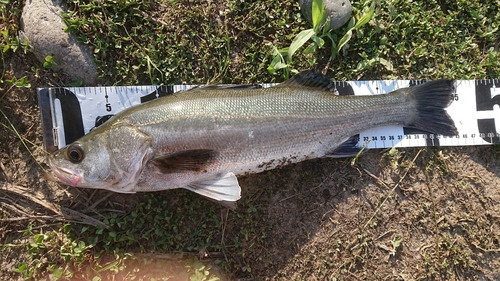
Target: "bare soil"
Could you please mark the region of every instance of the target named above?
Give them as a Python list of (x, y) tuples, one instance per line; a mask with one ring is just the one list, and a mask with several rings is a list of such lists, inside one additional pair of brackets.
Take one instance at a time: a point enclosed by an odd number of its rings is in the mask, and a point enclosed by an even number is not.
[[(239, 264), (248, 264), (252, 270), (237, 270), (231, 278), (245, 280), (500, 280), (500, 150), (495, 146), (474, 147), (403, 149), (393, 152), (374, 150), (364, 154), (351, 166), (351, 159), (326, 159), (305, 162), (241, 179), (243, 196), (259, 203), (259, 208), (265, 208), (265, 223), (257, 226), (267, 229), (264, 243), (248, 243), (249, 257), (233, 257)], [(123, 213), (131, 209), (142, 196), (99, 193), (59, 186), (44, 179), (43, 164), (45, 156), (43, 152), (39, 110), (36, 95), (36, 87), (55, 86), (66, 78), (60, 74), (56, 77), (41, 70), (33, 71), (29, 66), (38, 64), (32, 56), (6, 58), (7, 75), (27, 76), (32, 88), (7, 87), (0, 90), (0, 109), (6, 114), (0, 120), (9, 127), (9, 120), (20, 135), (35, 144), (26, 143), (33, 156), (12, 130), (0, 126), (0, 237), (4, 245), (22, 240), (24, 231), (29, 223), (39, 229), (57, 229), (65, 222), (76, 224), (99, 224), (99, 215), (84, 206), (100, 206)], [(21, 248), (10, 247), (0, 255), (0, 280), (21, 278), (12, 271), (17, 264), (25, 260), (28, 254)], [(228, 229), (223, 238), (232, 242), (233, 230)]]

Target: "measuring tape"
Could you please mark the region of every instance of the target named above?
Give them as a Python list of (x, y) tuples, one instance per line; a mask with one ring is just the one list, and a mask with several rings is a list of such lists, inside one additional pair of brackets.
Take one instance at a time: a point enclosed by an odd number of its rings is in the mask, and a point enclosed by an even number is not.
[[(193, 87), (192, 85), (178, 85), (174, 86), (120, 86), (116, 87), (38, 88), (38, 94), (42, 120), (42, 130), (45, 147), (50, 153), (76, 140), (107, 120), (111, 116), (129, 107)], [(410, 128), (396, 126), (378, 127), (360, 133), (358, 146), (371, 148), (410, 147), (435, 146), (460, 146), (500, 144), (500, 82), (498, 78), (487, 80), (458, 80), (453, 102), (446, 110), (454, 121), (459, 133), (458, 135), (451, 137), (430, 134)], [(377, 80), (375, 81), (357, 81), (335, 82), (336, 88), (340, 95), (362, 95), (385, 94), (397, 89), (421, 83), (423, 81), (407, 80)], [(276, 84), (263, 84), (262, 87), (269, 87)]]

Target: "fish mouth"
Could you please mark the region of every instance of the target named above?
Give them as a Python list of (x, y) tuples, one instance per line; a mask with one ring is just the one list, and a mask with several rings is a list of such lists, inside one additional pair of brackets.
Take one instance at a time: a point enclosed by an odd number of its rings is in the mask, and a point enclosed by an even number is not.
[(69, 169), (65, 168), (51, 168), (50, 173), (47, 174), (48, 179), (69, 185), (75, 187), (79, 185), (82, 181), (83, 177), (82, 173), (76, 170)]

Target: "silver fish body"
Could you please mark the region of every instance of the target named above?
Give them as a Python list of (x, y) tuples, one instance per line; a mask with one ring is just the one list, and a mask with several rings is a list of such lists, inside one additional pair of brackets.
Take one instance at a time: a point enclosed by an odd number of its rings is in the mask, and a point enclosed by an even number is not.
[(245, 90), (213, 86), (197, 88), (158, 99), (123, 111), (74, 143), (54, 153), (49, 160), (54, 177), (60, 181), (75, 186), (107, 189), (119, 192), (133, 192), (152, 191), (176, 188), (185, 188), (219, 201), (236, 201), (240, 195), (240, 189), (235, 176), (260, 172), (288, 164), (314, 158), (352, 154), (356, 147), (342, 147), (348, 138), (364, 130), (383, 125), (398, 125), (413, 126), (436, 134), (453, 135), (457, 133), (452, 121), (444, 109), (451, 103), (454, 85), (452, 81), (444, 80), (434, 81), (382, 95), (362, 96), (339, 96), (329, 91), (332, 87), (328, 79), (315, 72), (306, 72), (298, 75), (293, 79), (271, 88)]

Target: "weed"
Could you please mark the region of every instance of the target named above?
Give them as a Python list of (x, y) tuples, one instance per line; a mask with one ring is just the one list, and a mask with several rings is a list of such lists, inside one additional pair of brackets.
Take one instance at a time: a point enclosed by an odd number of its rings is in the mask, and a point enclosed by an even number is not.
[(401, 242), (402, 244), (403, 238), (401, 236), (397, 235), (398, 236), (394, 236), (393, 240), (391, 241), (392, 245), (392, 250), (389, 254), (395, 256), (398, 249), (399, 248), (401, 247)]
[[(29, 87), (29, 85), (24, 77), (18, 80), (14, 77), (8, 79), (4, 79), (6, 66), (5, 65), (5, 55), (11, 52), (16, 52), (21, 48), (24, 52), (25, 55), (28, 52), (29, 46), (27, 39), (20, 39), (18, 35), (14, 36), (9, 32), (9, 29), (4, 29), (0, 31), (1, 36), (0, 41), (0, 52), (2, 60), (2, 72), (0, 76), (0, 83), (6, 82), (11, 84), (17, 87)], [(2, 9), (8, 4), (8, 0), (7, 3), (3, 3), (0, 9), (4, 10)]]
[(401, 153), (397, 148), (393, 147), (384, 154), (388, 159), (389, 161), (389, 163), (392, 169), (395, 170), (399, 167), (400, 167), (399, 161), (401, 157)]
[(2, 53), (6, 53), (9, 51), (16, 52), (20, 49), (23, 50), (24, 54), (25, 54), (29, 51), (30, 47), (27, 39), (25, 38), (21, 38), (17, 35), (13, 35), (9, 33), (9, 29), (5, 29), (1, 31), (0, 32), (1, 36), (2, 34), (2, 42), (0, 42), (0, 48), (2, 52)]
[(467, 246), (458, 240), (451, 237), (446, 234), (442, 234), (436, 242), (435, 252), (430, 252), (423, 257), (428, 261), (426, 263), (428, 272), (433, 276), (439, 275), (444, 278), (458, 272), (463, 272), (475, 268), (475, 263), (471, 260), (470, 251)]
[(19, 273), (25, 280), (29, 279), (38, 280), (48, 278), (55, 280), (62, 278), (69, 279), (73, 278), (87, 280), (107, 280), (105, 276), (122, 276), (124, 280), (129, 280), (157, 278), (161, 279), (170, 278), (186, 280), (213, 281), (220, 280), (219, 273), (215, 274), (212, 266), (202, 262), (192, 255), (180, 256), (173, 256), (166, 259), (158, 258), (124, 253), (111, 255), (101, 252), (91, 252), (93, 247), (80, 240), (70, 239), (70, 225), (64, 225), (59, 231), (35, 232), (30, 224), (27, 229), (24, 233), (27, 241), (22, 243), (10, 244), (3, 246), (9, 248), (24, 248), (27, 253), (27, 258), (15, 266), (14, 272)]
[(9, 83), (16, 87), (23, 88), (31, 88), (31, 84), (28, 82), (26, 77), (23, 77), (19, 79), (15, 78), (17, 77), (13, 77), (10, 79), (6, 79), (5, 82)]
[[(87, 236), (88, 242), (94, 245), (99, 245), (107, 250), (112, 250), (118, 247), (119, 248), (131, 250), (150, 249), (157, 251), (198, 251), (210, 246), (210, 243), (215, 235), (220, 235), (220, 222), (218, 217), (214, 215), (208, 217), (206, 222), (197, 229), (192, 229), (190, 225), (191, 222), (189, 218), (182, 214), (182, 208), (175, 209), (165, 208), (173, 204), (164, 198), (159, 198), (156, 196), (146, 196), (143, 202), (139, 203), (131, 213), (125, 216), (119, 216), (114, 213), (105, 219), (104, 223), (110, 227), (107, 229), (84, 226), (75, 235), (83, 235)], [(199, 204), (195, 205), (191, 202), (184, 205), (189, 209), (193, 210), (201, 207)], [(217, 206), (207, 206), (210, 202), (206, 202), (201, 209), (207, 210)], [(212, 234), (207, 237), (205, 229)]]
[(78, 78), (77, 80), (73, 82), (68, 84), (67, 86), (72, 87), (81, 87), (83, 84), (83, 80), (82, 78)]
[[(28, 255), (28, 260), (17, 265), (14, 271), (21, 274), (24, 279), (39, 279), (48, 273), (55, 279), (61, 278), (62, 276), (69, 277), (73, 276), (74, 270), (81, 266), (86, 257), (85, 252), (91, 247), (86, 245), (82, 241), (78, 242), (68, 240), (67, 236), (69, 229), (69, 225), (64, 225), (60, 232), (54, 231), (34, 233), (31, 225), (29, 225), (23, 235), (28, 238), (28, 242), (15, 245), (6, 245), (12, 247), (25, 247)], [(53, 250), (60, 249), (57, 251)]]
[(211, 267), (206, 265), (195, 259), (191, 259), (186, 266), (187, 270), (188, 273), (192, 273), (193, 274), (189, 277), (191, 281), (216, 281), (220, 280), (219, 277), (213, 275), (210, 271)]
[(293, 40), (289, 47), (281, 49), (274, 47), (272, 53), (273, 59), (267, 70), (272, 74), (276, 74), (278, 70), (283, 70), (283, 77), (288, 80), (291, 73), (298, 73), (296, 69), (291, 68), (293, 63), (293, 56), (297, 50), (310, 40), (312, 42), (304, 49), (303, 54), (308, 55), (314, 53), (325, 45), (325, 39), (329, 39), (331, 44), (330, 61), (334, 60), (339, 52), (350, 40), (354, 31), (360, 28), (370, 21), (374, 13), (374, 2), (367, 8), (365, 13), (360, 17), (358, 21), (353, 17), (349, 21), (345, 34), (337, 42), (336, 37), (330, 30), (330, 24), (324, 4), (322, 0), (314, 0), (312, 4), (312, 14), (313, 28), (301, 31)]
[(22, 36), (17, 35), (18, 31), (17, 18), (21, 11), (17, 5), (8, 0), (2, 0), (0, 3), (0, 53), (2, 61), (2, 72), (0, 75), (0, 84), (7, 83), (17, 87), (31, 88), (31, 84), (27, 81), (26, 76), (18, 79), (13, 75), (10, 75), (10, 78), (5, 76), (6, 67), (5, 62), (5, 55), (11, 55), (22, 49), (23, 54), (27, 54), (30, 49), (28, 40)]
[(51, 68), (57, 66), (57, 63), (54, 61), (52, 56), (46, 56), (43, 65), (44, 68)]

